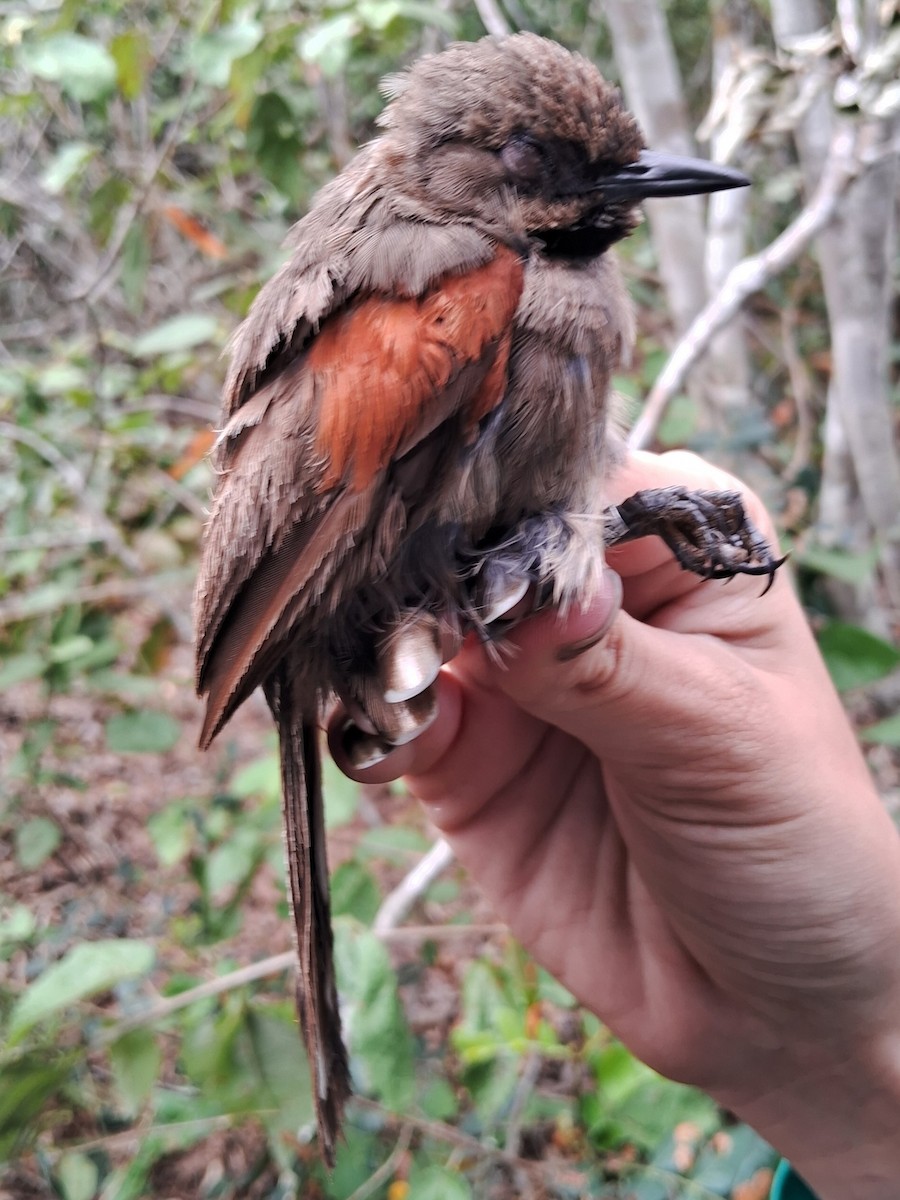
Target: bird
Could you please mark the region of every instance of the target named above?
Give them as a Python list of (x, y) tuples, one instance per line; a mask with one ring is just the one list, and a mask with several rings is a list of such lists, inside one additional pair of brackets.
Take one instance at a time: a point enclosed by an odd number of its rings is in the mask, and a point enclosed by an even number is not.
[(298, 950), (297, 1005), (309, 1060), (322, 1156), (331, 1165), (351, 1084), (334, 973), (322, 793), (320, 727), (330, 703), (346, 715), (340, 737), (352, 762), (364, 766), (421, 732), (435, 716), (435, 680), (466, 635), (496, 646), (519, 612), (587, 597), (603, 569), (603, 545), (658, 532), (684, 567), (710, 578), (773, 573), (777, 564), (733, 493), (645, 492), (609, 509), (603, 492), (624, 452), (611, 381), (633, 338), (633, 314), (612, 247), (637, 227), (641, 200), (745, 186), (749, 180), (731, 168), (651, 151), (617, 89), (585, 58), (532, 33), (451, 45), (387, 79), (379, 132), (318, 195), (288, 236), (286, 261), (262, 289), (233, 337), (214, 462), (217, 475), (195, 593), (197, 690), (207, 701), (200, 742), (206, 748), (252, 691), (261, 686), (279, 732), (289, 882)]

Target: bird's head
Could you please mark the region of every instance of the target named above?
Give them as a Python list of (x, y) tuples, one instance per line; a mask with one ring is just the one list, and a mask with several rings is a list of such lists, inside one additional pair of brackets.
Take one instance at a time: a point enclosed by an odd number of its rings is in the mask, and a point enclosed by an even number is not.
[(384, 142), (395, 184), (441, 214), (539, 241), (547, 253), (571, 257), (595, 256), (636, 227), (638, 203), (646, 197), (697, 193), (744, 185), (749, 181), (736, 171), (695, 160), (651, 153), (619, 93), (588, 60), (546, 39), (525, 32), (502, 40), (490, 38), (453, 45), (441, 53), (421, 58), (407, 73), (385, 81), (390, 102), (380, 120), (386, 131)]

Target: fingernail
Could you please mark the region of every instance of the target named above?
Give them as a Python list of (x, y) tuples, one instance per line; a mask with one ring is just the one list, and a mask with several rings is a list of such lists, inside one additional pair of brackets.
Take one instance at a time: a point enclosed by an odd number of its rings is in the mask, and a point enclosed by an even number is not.
[(338, 734), (341, 749), (348, 763), (358, 770), (364, 770), (383, 762), (396, 747), (378, 734), (372, 734), (362, 729), (351, 720), (347, 720)]
[(556, 655), (558, 661), (562, 663), (570, 662), (596, 645), (606, 636), (620, 611), (623, 593), (622, 581), (617, 573), (605, 568), (599, 592), (592, 600), (590, 608), (599, 618), (599, 623), (583, 636), (558, 648)]

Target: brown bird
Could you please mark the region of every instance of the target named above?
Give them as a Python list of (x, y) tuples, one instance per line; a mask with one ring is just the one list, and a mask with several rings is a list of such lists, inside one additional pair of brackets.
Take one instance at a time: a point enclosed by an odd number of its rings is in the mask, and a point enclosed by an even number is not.
[(350, 1082), (333, 971), (318, 732), (325, 705), (338, 696), (348, 714), (343, 743), (356, 763), (372, 760), (426, 727), (434, 712), (433, 682), (467, 630), (494, 638), (522, 597), (565, 603), (588, 594), (603, 564), (603, 544), (659, 532), (684, 566), (707, 577), (772, 573), (776, 565), (733, 494), (641, 493), (616, 509), (605, 509), (604, 484), (620, 455), (609, 381), (632, 337), (632, 315), (610, 247), (633, 230), (642, 198), (708, 192), (749, 182), (734, 170), (651, 153), (617, 92), (588, 61), (536, 35), (450, 46), (389, 81), (382, 133), (323, 191), (290, 235), (291, 258), (263, 288), (234, 338), (216, 461), (218, 480), (196, 593), (197, 687), (208, 698), (201, 743), (205, 748), (253, 690), (262, 685), (280, 734), (289, 875), (299, 950), (298, 1002), (311, 1068), (323, 1153), (330, 1163)]

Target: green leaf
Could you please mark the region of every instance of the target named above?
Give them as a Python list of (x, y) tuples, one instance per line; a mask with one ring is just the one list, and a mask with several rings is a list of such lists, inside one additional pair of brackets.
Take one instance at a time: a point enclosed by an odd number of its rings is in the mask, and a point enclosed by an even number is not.
[(24, 942), (30, 939), (37, 927), (36, 918), (30, 909), (24, 904), (15, 904), (10, 907), (0, 919), (0, 947)]
[(111, 54), (116, 66), (117, 81), (119, 89), (127, 100), (135, 100), (143, 89), (148, 67), (152, 60), (152, 54), (146, 37), (136, 30), (127, 30), (113, 38), (110, 47)]
[(47, 818), (37, 817), (26, 821), (15, 830), (15, 847), (17, 863), (25, 870), (35, 870), (51, 857), (62, 841), (62, 836), (59, 828), (55, 822)]
[(187, 313), (172, 318), (165, 321), (135, 339), (132, 348), (133, 355), (140, 358), (151, 358), (164, 354), (184, 351), (215, 339), (218, 331), (218, 323), (215, 317), (207, 314)]
[(144, 298), (144, 288), (152, 256), (150, 241), (144, 223), (136, 220), (126, 235), (121, 254), (122, 268), (122, 287), (129, 305), (136, 312), (140, 311)]
[(94, 644), (92, 639), (82, 634), (75, 634), (51, 645), (48, 657), (53, 664), (62, 664), (76, 660), (92, 650)]
[(205, 859), (205, 883), (210, 893), (214, 896), (231, 887), (240, 885), (252, 874), (262, 857), (263, 848), (258, 831), (246, 828), (238, 828), (228, 839), (214, 849)]
[(92, 1159), (85, 1154), (74, 1152), (70, 1152), (63, 1155), (57, 1167), (56, 1175), (64, 1200), (91, 1200), (95, 1197), (99, 1180), (99, 1171)]
[(900, 650), (862, 628), (832, 620), (818, 634), (819, 646), (836, 687), (841, 691), (867, 685), (888, 675), (900, 664)]
[(79, 175), (83, 166), (93, 158), (97, 148), (83, 141), (75, 141), (62, 144), (41, 174), (41, 184), (48, 193), (55, 195), (60, 194), (74, 178)]
[(682, 1122), (688, 1122), (707, 1132), (715, 1128), (718, 1118), (715, 1103), (699, 1091), (665, 1079), (637, 1060), (621, 1044), (613, 1042), (592, 1058), (598, 1087), (583, 1109), (591, 1127), (591, 1138), (605, 1146), (631, 1142), (647, 1153), (659, 1146), (674, 1127)]
[(105, 725), (106, 740), (109, 750), (115, 753), (164, 753), (176, 745), (181, 735), (181, 725), (176, 719), (168, 714), (150, 710), (123, 713), (108, 719)]
[(136, 1114), (148, 1097), (159, 1072), (161, 1053), (159, 1045), (153, 1033), (147, 1029), (139, 1028), (127, 1032), (110, 1046), (109, 1050), (112, 1073), (119, 1092), (129, 1113)]
[(380, 905), (380, 894), (378, 886), (372, 874), (361, 864), (354, 859), (337, 866), (331, 878), (331, 901), (333, 915), (346, 915), (356, 918), (362, 925), (371, 925)]
[(851, 553), (844, 551), (812, 545), (803, 547), (795, 547), (792, 553), (792, 560), (798, 565), (854, 586), (859, 586), (871, 577), (878, 561), (878, 547), (873, 547), (865, 553)]
[(261, 24), (253, 19), (244, 18), (199, 37), (190, 50), (189, 61), (199, 81), (213, 87), (227, 87), (233, 62), (251, 52), (261, 41), (263, 33)]
[(286, 1019), (280, 1019), (272, 1014), (254, 1009), (249, 1014), (247, 1029), (253, 1047), (254, 1061), (273, 1103), (265, 1118), (270, 1133), (275, 1133), (278, 1141), (286, 1142), (296, 1136), (297, 1129), (315, 1121), (315, 1112), (308, 1071), (293, 1013)]
[[(366, 1187), (373, 1173), (384, 1159), (383, 1146), (370, 1131), (361, 1129), (352, 1124), (348, 1123), (336, 1147), (336, 1160), (334, 1170), (329, 1172), (327, 1190), (320, 1193), (336, 1200), (346, 1200), (356, 1194), (365, 1195)], [(387, 1194), (380, 1187), (374, 1195), (380, 1200)]]
[(445, 1078), (435, 1078), (429, 1082), (422, 1092), (419, 1098), (419, 1106), (427, 1117), (432, 1120), (445, 1121), (450, 1121), (457, 1115), (459, 1106), (455, 1091)]
[(366, 830), (357, 843), (357, 853), (361, 856), (368, 856), (385, 859), (398, 865), (408, 865), (412, 859), (427, 852), (430, 847), (429, 841), (421, 831), (409, 827), (397, 826), (383, 826)]
[(110, 939), (76, 945), (62, 959), (48, 967), (19, 997), (12, 1011), (10, 1022), (10, 1036), (18, 1037), (39, 1022), (85, 998), (107, 991), (121, 982), (142, 976), (153, 967), (154, 949), (146, 942), (130, 939)]
[(291, 107), (282, 95), (269, 91), (257, 97), (252, 106), (247, 129), (247, 148), (255, 155), (260, 169), (273, 184), (287, 196), (294, 197), (299, 195), (303, 172), (303, 164), (306, 148), (299, 135), (302, 125)]
[(353, 820), (357, 813), (359, 805), (359, 785), (341, 773), (329, 757), (323, 762), (323, 790), (325, 798), (325, 821), (327, 830), (332, 830), (348, 824)]
[(477, 1114), (484, 1126), (489, 1128), (495, 1125), (508, 1109), (520, 1083), (521, 1075), (521, 1057), (507, 1050), (497, 1051), (496, 1046), (490, 1058), (467, 1067), (465, 1074), (465, 1083)]
[(26, 652), (21, 654), (8, 657), (0, 668), (0, 691), (31, 679), (41, 678), (48, 665), (46, 657), (42, 654), (37, 652)]
[(881, 721), (862, 730), (859, 735), (866, 741), (891, 746), (900, 747), (900, 713), (897, 713)]
[(689, 442), (696, 432), (700, 421), (700, 412), (696, 401), (685, 395), (679, 395), (674, 398), (667, 408), (660, 422), (657, 432), (657, 440), (665, 447), (683, 446)]
[(364, 1089), (374, 1091), (393, 1111), (403, 1111), (411, 1104), (414, 1092), (413, 1056), (412, 1040), (399, 1000), (396, 975), (391, 966), (387, 949), (374, 934), (354, 927), (347, 917), (335, 921), (336, 966), (342, 998), (347, 1003), (349, 1036)]
[(279, 756), (277, 751), (255, 759), (237, 772), (231, 782), (229, 790), (235, 797), (242, 798), (257, 796), (269, 802), (278, 801), (281, 794), (281, 777)]
[(37, 77), (56, 83), (76, 100), (87, 102), (101, 99), (110, 93), (115, 85), (117, 72), (116, 63), (106, 48), (96, 41), (75, 33), (61, 32), (38, 41), (23, 44), (21, 53), (24, 64)]
[(391, 22), (403, 14), (403, 6), (400, 0), (359, 0), (355, 7), (355, 12), (365, 27), (376, 32), (383, 32)]
[(699, 1156), (691, 1179), (713, 1195), (728, 1196), (736, 1194), (740, 1185), (745, 1184), (760, 1171), (774, 1166), (776, 1155), (769, 1145), (753, 1129), (745, 1125), (737, 1125), (725, 1130), (720, 1130), (718, 1136), (706, 1146)]
[(436, 1165), (420, 1166), (418, 1162), (414, 1162), (410, 1172), (410, 1197), (416, 1200), (472, 1200), (473, 1194), (468, 1181), (458, 1173)]
[(73, 1057), (56, 1055), (44, 1045), (37, 1052), (25, 1054), (10, 1061), (0, 1061), (0, 1162), (5, 1163), (26, 1147), (37, 1133), (34, 1123), (49, 1100), (69, 1078)]
[(324, 74), (331, 76), (339, 74), (349, 63), (353, 39), (359, 30), (359, 21), (353, 13), (342, 13), (318, 24), (297, 39), (297, 50), (300, 57), (304, 62), (319, 66)]
[(146, 823), (159, 863), (165, 867), (170, 867), (185, 858), (191, 848), (194, 838), (194, 826), (182, 809), (177, 804), (169, 804), (158, 812), (151, 815)]

